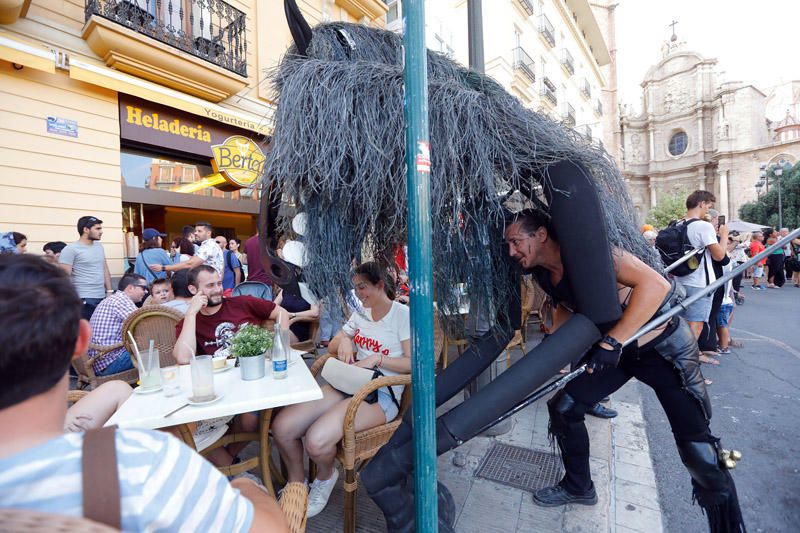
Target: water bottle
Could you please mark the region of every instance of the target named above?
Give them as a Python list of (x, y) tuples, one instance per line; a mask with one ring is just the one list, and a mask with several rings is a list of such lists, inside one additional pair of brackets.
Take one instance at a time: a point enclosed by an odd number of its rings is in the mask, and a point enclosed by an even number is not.
[(281, 328), (279, 322), (274, 325), (274, 336), (272, 352), (272, 357), (273, 379), (286, 379), (288, 372), (288, 360), (287, 353), (290, 348), (289, 343), (289, 331)]

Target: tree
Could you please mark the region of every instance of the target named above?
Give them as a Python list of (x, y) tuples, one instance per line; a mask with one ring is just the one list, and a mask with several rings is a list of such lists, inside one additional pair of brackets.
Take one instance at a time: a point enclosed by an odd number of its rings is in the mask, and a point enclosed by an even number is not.
[(680, 219), (686, 214), (686, 199), (689, 193), (685, 191), (678, 191), (670, 194), (670, 195), (659, 198), (656, 206), (650, 210), (646, 219), (647, 223), (652, 225), (657, 230), (665, 228), (672, 221)]
[(780, 186), (783, 214), (783, 226), (791, 228), (800, 227), (800, 162), (784, 170), (780, 179), (776, 179), (773, 168), (768, 169), (766, 177), (770, 184), (769, 192), (760, 196), (758, 200), (742, 205), (739, 210), (739, 216), (741, 220), (773, 227), (779, 227), (778, 190)]

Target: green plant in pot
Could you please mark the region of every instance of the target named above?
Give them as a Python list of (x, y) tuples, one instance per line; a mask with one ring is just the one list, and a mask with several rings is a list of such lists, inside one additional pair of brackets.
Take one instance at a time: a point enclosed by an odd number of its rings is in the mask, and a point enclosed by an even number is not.
[(257, 325), (246, 324), (241, 326), (231, 340), (229, 348), (230, 353), (238, 358), (241, 370), (241, 376), (243, 380), (255, 380), (263, 378), (265, 374), (265, 353), (273, 346), (273, 334)]

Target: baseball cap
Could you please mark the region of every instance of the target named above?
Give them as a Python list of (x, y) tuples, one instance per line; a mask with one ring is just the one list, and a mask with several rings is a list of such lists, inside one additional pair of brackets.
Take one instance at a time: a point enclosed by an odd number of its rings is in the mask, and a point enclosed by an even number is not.
[(83, 216), (78, 220), (77, 227), (79, 234), (82, 234), (84, 228), (90, 228), (95, 225), (104, 223), (103, 221), (93, 216)]
[(146, 228), (143, 232), (143, 240), (146, 241), (153, 239), (159, 236), (162, 237), (168, 236), (164, 233), (162, 233), (157, 230), (153, 228)]

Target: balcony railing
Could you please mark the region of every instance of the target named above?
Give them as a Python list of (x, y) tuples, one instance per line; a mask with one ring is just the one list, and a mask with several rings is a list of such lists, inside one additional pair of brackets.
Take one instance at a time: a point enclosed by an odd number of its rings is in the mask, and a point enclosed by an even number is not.
[(530, 16), (534, 14), (534, 10), (533, 3), (529, 0), (517, 0), (517, 2), (524, 11)]
[(107, 19), (240, 75), (247, 77), (246, 17), (243, 12), (220, 0), (87, 0), (85, 9), (86, 21), (94, 14)]
[(563, 122), (566, 126), (570, 127), (574, 127), (576, 123), (575, 110), (572, 105), (568, 103), (564, 103), (561, 112)]
[(522, 47), (518, 47), (513, 50), (514, 59), (513, 68), (519, 71), (528, 78), (530, 82), (535, 82), (535, 64), (533, 59), (525, 51)]
[(569, 74), (570, 76), (574, 74), (575, 70), (574, 65), (574, 60), (571, 54), (568, 49), (564, 48), (563, 47), (561, 57), (561, 63), (564, 68)]
[(553, 106), (557, 105), (556, 87), (547, 77), (543, 77), (542, 84), (539, 95), (550, 101)]
[(591, 87), (587, 79), (583, 78), (581, 83), (580, 86), (580, 90), (584, 96), (587, 99), (591, 97)]
[(594, 110), (594, 112), (598, 115), (602, 115), (603, 113), (603, 108), (602, 103), (598, 98), (595, 103)]
[(546, 16), (547, 15), (542, 14), (539, 18), (539, 31), (545, 40), (549, 43), (551, 47), (554, 47), (556, 43), (555, 37), (554, 28), (552, 24)]

